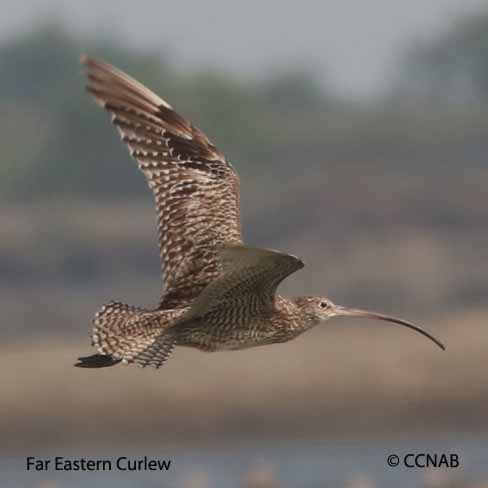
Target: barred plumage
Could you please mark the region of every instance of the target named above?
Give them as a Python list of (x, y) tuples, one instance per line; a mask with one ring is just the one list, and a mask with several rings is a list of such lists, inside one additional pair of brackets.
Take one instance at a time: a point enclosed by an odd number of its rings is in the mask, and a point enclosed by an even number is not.
[(103, 367), (123, 362), (160, 367), (176, 345), (196, 347), (206, 351), (237, 349), (287, 341), (320, 322), (337, 315), (359, 315), (399, 323), (418, 331), (440, 344), (427, 333), (410, 323), (387, 316), (335, 306), (332, 302), (319, 297), (288, 299), (275, 295), (277, 287), (283, 279), (304, 265), (298, 258), (278, 252), (249, 247), (242, 244), (239, 208), (239, 179), (230, 163), (200, 130), (176, 112), (169, 104), (139, 82), (111, 65), (83, 56), (81, 61), (86, 70), (87, 90), (103, 108), (112, 114), (112, 121), (153, 191), (157, 213), (163, 286), (163, 292), (158, 309), (147, 310), (116, 302), (108, 303), (95, 317), (92, 340), (99, 353), (79, 360), (76, 365), (82, 367)]
[(175, 346), (175, 340), (169, 335), (165, 336), (165, 342), (158, 342), (159, 347), (164, 354), (160, 356), (156, 353), (151, 354), (146, 351), (153, 351), (155, 342), (164, 334), (169, 323), (185, 312), (186, 308), (157, 311), (152, 311), (118, 302), (111, 302), (101, 308), (95, 316), (92, 337), (92, 344), (102, 355), (109, 355), (126, 363), (134, 362), (142, 366), (149, 365), (160, 366)]
[(164, 287), (161, 308), (178, 306), (195, 298), (218, 273), (216, 259), (216, 250), (221, 243), (242, 241), (239, 214), (239, 180), (231, 165), (201, 131), (173, 110), (169, 104), (135, 80), (110, 65), (83, 56), (82, 62), (86, 68), (88, 80), (87, 91), (93, 94), (98, 103), (112, 114), (112, 122), (117, 128), (132, 155), (138, 162), (139, 168), (144, 174), (154, 194), (158, 216), (159, 240)]

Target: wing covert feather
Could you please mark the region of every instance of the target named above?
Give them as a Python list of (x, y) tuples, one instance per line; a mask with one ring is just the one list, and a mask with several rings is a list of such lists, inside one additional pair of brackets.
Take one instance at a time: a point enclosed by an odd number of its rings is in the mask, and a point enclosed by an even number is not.
[(227, 316), (226, 310), (241, 311), (251, 317), (273, 313), (275, 293), (280, 283), (288, 276), (304, 266), (303, 262), (294, 256), (270, 250), (256, 248), (240, 244), (234, 245), (224, 245), (220, 254), (223, 272), (218, 278), (208, 285), (196, 299), (187, 314), (182, 317), (181, 321), (187, 321), (199, 317), (204, 317), (210, 314), (218, 316), (219, 311), (223, 311), (222, 317)]

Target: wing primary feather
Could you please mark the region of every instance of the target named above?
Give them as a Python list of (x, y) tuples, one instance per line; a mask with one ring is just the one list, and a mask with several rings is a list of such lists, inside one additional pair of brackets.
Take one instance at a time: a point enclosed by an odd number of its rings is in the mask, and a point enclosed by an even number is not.
[(164, 290), (160, 308), (185, 305), (199, 295), (203, 289), (220, 274), (218, 251), (223, 244), (242, 242), (239, 205), (239, 180), (231, 165), (203, 132), (175, 111), (168, 103), (142, 84), (122, 71), (109, 64), (84, 55), (81, 59), (87, 79), (86, 89), (102, 107), (112, 115), (112, 122), (145, 176), (148, 184), (154, 195), (158, 217), (158, 232)]

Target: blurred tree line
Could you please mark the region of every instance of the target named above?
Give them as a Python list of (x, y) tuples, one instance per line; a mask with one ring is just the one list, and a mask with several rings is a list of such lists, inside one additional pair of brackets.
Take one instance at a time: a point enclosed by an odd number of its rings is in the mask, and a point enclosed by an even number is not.
[[(266, 141), (275, 134), (273, 127), (276, 119), (300, 119), (302, 114), (323, 110), (328, 104), (327, 97), (311, 73), (305, 70), (293, 70), (277, 73), (259, 81), (237, 79), (217, 70), (208, 69), (184, 74), (173, 67), (168, 57), (132, 51), (118, 45), (115, 41), (78, 39), (55, 22), (44, 24), (32, 32), (21, 35), (0, 46), (0, 105), (2, 112), (0, 136), (3, 158), (0, 167), (0, 198), (4, 200), (48, 199), (66, 195), (92, 196), (112, 198), (115, 194), (122, 198), (139, 193), (144, 186), (135, 184), (134, 169), (130, 164), (120, 164), (120, 159), (129, 159), (126, 152), (104, 115), (83, 92), (84, 81), (78, 61), (81, 53), (85, 52), (117, 65), (145, 83), (198, 125), (224, 150), (240, 160), (249, 162), (246, 169), (252, 171), (250, 165), (268, 161)], [(114, 174), (118, 183), (111, 185)]]
[[(176, 69), (168, 55), (134, 51), (113, 40), (79, 38), (67, 31), (58, 22), (46, 23), (31, 32), (21, 34), (0, 45), (0, 139), (3, 160), (0, 165), (0, 201), (29, 201), (57, 199), (61, 197), (123, 199), (140, 195), (145, 191), (143, 182), (134, 177), (134, 165), (120, 163), (129, 157), (104, 115), (83, 92), (84, 81), (78, 61), (82, 52), (100, 57), (124, 69), (163, 96), (182, 113), (199, 125), (220, 148), (226, 152), (244, 177), (255, 180), (279, 166), (281, 173), (296, 167), (297, 161), (307, 162), (307, 168), (327, 171), (335, 164), (356, 165), (355, 170), (364, 170), (361, 160), (368, 160), (368, 169), (372, 172), (375, 160), (410, 172), (423, 165), (414, 163), (419, 154), (412, 153), (413, 146), (424, 152), (433, 170), (437, 160), (445, 166), (444, 158), (427, 155), (427, 149), (460, 142), (472, 146), (487, 137), (486, 104), (479, 104), (479, 100), (488, 101), (488, 12), (457, 21), (447, 32), (431, 40), (414, 43), (401, 59), (398, 77), (389, 95), (372, 104), (356, 104), (340, 99), (318, 82), (312, 70), (300, 67), (270, 73), (259, 80), (233, 76), (214, 68), (190, 72)], [(462, 108), (445, 115), (443, 104), (455, 99)], [(479, 113), (475, 113), (470, 102), (477, 99)], [(480, 162), (479, 154), (472, 157)]]
[(432, 102), (453, 103), (487, 103), (488, 99), (488, 10), (476, 12), (455, 19), (449, 28), (435, 37), (414, 42), (406, 49), (400, 66), (398, 83), (409, 95), (430, 98)]

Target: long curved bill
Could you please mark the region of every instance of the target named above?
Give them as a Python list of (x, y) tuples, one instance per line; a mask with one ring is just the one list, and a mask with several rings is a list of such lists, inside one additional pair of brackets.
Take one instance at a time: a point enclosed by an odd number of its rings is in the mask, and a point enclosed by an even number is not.
[(428, 332), (416, 325), (399, 318), (364, 310), (344, 307), (340, 306), (334, 306), (333, 311), (335, 316), (350, 316), (381, 320), (402, 325), (411, 329), (421, 334), (429, 339), (437, 345), (440, 349), (445, 350), (445, 346), (437, 339)]

